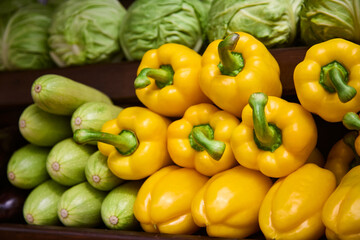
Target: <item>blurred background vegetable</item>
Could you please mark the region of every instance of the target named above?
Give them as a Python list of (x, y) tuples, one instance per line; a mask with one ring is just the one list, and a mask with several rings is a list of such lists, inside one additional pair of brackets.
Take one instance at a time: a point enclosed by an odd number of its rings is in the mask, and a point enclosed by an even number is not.
[[(48, 28), (51, 23), (51, 8), (36, 2), (30, 4), (16, 5), (15, 4), (9, 5), (13, 10), (19, 5), (19, 9), (15, 12), (9, 12), (1, 14), (0, 19), (0, 35), (1, 39), (0, 50), (0, 70), (38, 69), (53, 67), (54, 64), (49, 55), (49, 48), (47, 43), (48, 37)], [(0, 9), (2, 9), (3, 5), (0, 5)], [(20, 3), (22, 1), (15, 1)]]
[(204, 38), (204, 25), (206, 20), (207, 10), (207, 5), (198, 0), (145, 0), (135, 0), (129, 8), (120, 29), (120, 43), (124, 52), (125, 56), (128, 60), (140, 60), (145, 52), (151, 49), (155, 49), (166, 43), (176, 43), (184, 45), (198, 51), (202, 46)]
[(81, 1), (73, 0), (68, 0), (61, 4), (55, 10), (52, 23), (49, 29), (49, 44), (51, 49), (50, 54), (52, 58), (59, 67), (63, 67), (73, 65), (80, 65), (94, 63), (108, 60), (118, 54), (120, 49), (118, 38), (120, 25), (125, 14), (126, 10), (118, 0), (85, 0)]
[(336, 0), (305, 0), (303, 7), (300, 13), (300, 20), (301, 38), (308, 46), (334, 38), (342, 38), (359, 43), (360, 41), (360, 0), (344, 0), (340, 1)]
[(293, 43), (297, 35), (299, 19), (298, 14), (301, 8), (302, 0), (229, 0), (225, 1), (219, 0), (213, 0), (209, 13), (206, 33), (210, 42), (217, 39), (221, 39), (233, 32), (247, 32), (255, 37), (268, 47), (273, 47), (288, 46)]

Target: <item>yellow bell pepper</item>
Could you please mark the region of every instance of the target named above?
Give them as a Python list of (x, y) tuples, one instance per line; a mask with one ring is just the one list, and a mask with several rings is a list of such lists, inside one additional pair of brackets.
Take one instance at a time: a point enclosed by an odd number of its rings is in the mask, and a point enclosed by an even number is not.
[(196, 224), (201, 227), (206, 227), (207, 234), (213, 237), (236, 238), (245, 238), (259, 231), (258, 216), (260, 206), (266, 194), (272, 185), (272, 180), (258, 171), (248, 169), (242, 166), (237, 166), (212, 176), (196, 195), (192, 203), (191, 211)]
[(204, 103), (190, 106), (185, 112), (182, 118), (172, 122), (169, 126), (168, 131), (168, 150), (173, 162), (182, 167), (194, 168), (203, 175), (211, 176), (219, 172), (230, 168), (238, 164), (233, 154), (230, 144), (230, 137), (234, 129), (240, 122), (235, 116), (225, 111), (221, 110), (211, 104)]
[(178, 167), (180, 166), (172, 165), (163, 168), (158, 171), (145, 180), (139, 191), (133, 207), (135, 217), (140, 223), (144, 231), (154, 233), (179, 234), (192, 234), (200, 228), (194, 222), (191, 212), (191, 203), (195, 195), (208, 180), (208, 177), (202, 175), (193, 169)]
[(330, 122), (340, 122), (347, 112), (358, 112), (360, 109), (360, 94), (356, 93), (360, 90), (360, 45), (351, 42), (343, 39), (338, 38), (329, 40), (312, 46), (306, 53), (304, 60), (296, 66), (293, 76), (295, 89), (300, 103), (309, 111), (320, 116), (324, 120)]
[(249, 34), (242, 32), (237, 32), (229, 35), (223, 40), (219, 39), (210, 43), (203, 54), (202, 59), (202, 65), (199, 83), (202, 90), (212, 101), (215, 104), (222, 109), (227, 111), (238, 117), (239, 117), (250, 96), (254, 92), (263, 92), (267, 94), (280, 97), (282, 93), (282, 85), (280, 79), (280, 73), (279, 66), (276, 60), (262, 43)]
[(161, 168), (172, 163), (167, 150), (167, 141), (166, 143), (167, 130), (170, 120), (144, 107), (129, 107), (122, 110), (116, 119), (110, 120), (104, 123), (100, 132), (86, 129), (79, 129), (74, 132), (74, 140), (79, 143), (85, 143), (97, 141), (99, 151), (104, 155), (108, 157), (107, 162), (109, 169), (118, 177), (125, 180), (138, 180), (149, 176)]
[(324, 205), (322, 213), (322, 219), (326, 227), (326, 237), (330, 240), (356, 240), (360, 239), (360, 176), (360, 166), (356, 166), (349, 171), (342, 179), (340, 183), (332, 194), (328, 198)]
[(146, 106), (153, 111), (162, 115), (170, 117), (178, 117), (182, 116), (186, 109), (192, 105), (210, 101), (201, 90), (198, 82), (201, 65), (201, 56), (195, 51), (183, 45), (174, 43), (165, 43), (157, 49), (148, 50), (143, 56), (137, 71), (137, 77), (134, 82), (135, 92), (139, 100)]
[(286, 100), (273, 96), (268, 96), (263, 93), (253, 93), (249, 99), (249, 104), (246, 105), (242, 113), (242, 121), (234, 130), (230, 141), (236, 160), (242, 165), (249, 168), (261, 171), (264, 175), (276, 178), (286, 176), (300, 167), (305, 163), (317, 144), (317, 128), (314, 120), (311, 114), (307, 111), (298, 103), (287, 102)]
[(334, 190), (336, 186), (336, 181), (333, 173), (314, 164), (308, 163), (287, 176), (282, 178), (278, 179), (270, 189), (262, 202), (259, 213), (259, 222), (260, 228), (266, 239), (297, 239), (301, 240), (308, 239), (318, 239), (325, 234), (325, 228), (321, 217), (323, 205), (330, 195)]
[(329, 154), (328, 154), (324, 168), (325, 168), (333, 172), (336, 178), (337, 184), (339, 184), (344, 175), (353, 167), (360, 164), (360, 159), (356, 152), (354, 148), (354, 141), (359, 136), (357, 132), (352, 131), (348, 133), (341, 139), (334, 144), (330, 150)]

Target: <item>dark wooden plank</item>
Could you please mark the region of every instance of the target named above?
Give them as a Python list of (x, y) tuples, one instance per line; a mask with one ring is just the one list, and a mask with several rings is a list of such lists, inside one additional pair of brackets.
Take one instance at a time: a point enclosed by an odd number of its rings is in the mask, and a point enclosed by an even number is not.
[[(139, 62), (136, 61), (132, 62), (94, 64), (83, 66), (78, 66), (63, 68), (46, 69), (42, 70), (4, 72), (0, 72), (0, 108), (8, 108), (27, 105), (32, 103), (31, 94), (31, 85), (35, 79), (45, 74), (58, 74), (99, 89), (110, 96), (116, 103), (129, 104), (136, 104), (138, 103), (133, 86), (133, 82), (136, 76), (136, 73)], [(295, 67), (305, 56), (306, 47), (297, 47), (295, 48), (288, 48), (272, 49), (271, 52), (278, 62), (280, 67), (281, 79), (283, 86), (283, 96), (295, 94), (292, 75)]]
[[(184, 235), (155, 234), (143, 232), (144, 231), (127, 231), (103, 229), (89, 228), (77, 228), (58, 226), (35, 226), (23, 224), (14, 224), (4, 223), (0, 225), (0, 229), (1, 239), (22, 240), (28, 240), (32, 239), (43, 240), (73, 240), (84, 239), (88, 240), (111, 239), (143, 240), (146, 239), (150, 240), (153, 239), (186, 240), (199, 240), (197, 239), (206, 240), (214, 239), (219, 240), (225, 240), (225, 238), (213, 238), (202, 234)], [(247, 238), (250, 239), (264, 239), (260, 236), (253, 236), (256, 238)]]
[(100, 90), (109, 95), (114, 101), (119, 102), (130, 103), (137, 102), (135, 91), (133, 87), (133, 82), (136, 76), (136, 72), (139, 62), (122, 62), (124, 63), (93, 64), (91, 65), (49, 69), (26, 71), (16, 71), (0, 72), (0, 108), (8, 108), (14, 106), (22, 106), (32, 103), (31, 92), (32, 83), (39, 77), (46, 74), (58, 74), (88, 85)]

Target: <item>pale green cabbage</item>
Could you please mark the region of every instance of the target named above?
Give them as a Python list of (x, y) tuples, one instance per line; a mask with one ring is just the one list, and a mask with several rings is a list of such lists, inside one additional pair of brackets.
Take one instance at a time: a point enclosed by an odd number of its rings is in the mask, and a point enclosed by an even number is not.
[(120, 30), (120, 42), (125, 55), (128, 60), (140, 60), (146, 51), (157, 48), (166, 43), (176, 43), (184, 45), (197, 51), (201, 48), (204, 37), (204, 27), (206, 19), (206, 6), (200, 0), (135, 0), (128, 10)]
[(63, 67), (73, 65), (81, 65), (99, 62), (108, 60), (120, 51), (119, 39), (118, 38), (120, 25), (125, 14), (126, 10), (118, 0), (68, 0), (59, 6), (56, 10), (53, 17), (53, 21), (49, 30), (50, 35), (49, 39), (50, 51), (51, 56), (58, 66)]
[(207, 35), (209, 41), (213, 41), (217, 39), (222, 39), (232, 32), (247, 32), (255, 37), (268, 47), (274, 47), (287, 46), (292, 44), (297, 36), (299, 21), (298, 15), (301, 9), (302, 1), (304, 0), (228, 0), (224, 1), (220, 0), (214, 0), (211, 6), (208, 18)]
[(50, 26), (52, 17), (52, 12), (50, 8), (39, 3), (33, 3), (25, 5), (26, 2), (18, 1), (24, 3), (24, 5), (12, 5), (14, 8), (19, 7), (15, 12), (11, 11), (0, 15), (0, 69), (3, 70), (39, 69), (46, 68), (53, 66), (54, 64), (49, 55), (49, 49), (47, 41), (48, 37), (48, 27)]
[(334, 38), (341, 38), (360, 43), (360, 0), (304, 0), (304, 6), (300, 13), (300, 20), (301, 38), (306, 44), (310, 45), (328, 40)]

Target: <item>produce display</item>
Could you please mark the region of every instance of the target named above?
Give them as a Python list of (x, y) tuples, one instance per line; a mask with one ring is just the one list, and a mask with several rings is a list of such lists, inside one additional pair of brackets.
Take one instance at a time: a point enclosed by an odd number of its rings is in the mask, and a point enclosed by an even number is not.
[[(15, 195), (0, 195), (0, 221), (10, 222), (20, 214), (24, 224), (42, 227), (56, 226), (63, 230), (72, 229), (111, 230), (121, 235), (141, 233), (150, 233), (144, 236), (185, 236), (245, 239), (360, 239), (360, 179), (360, 114), (359, 86), (360, 78), (360, 44), (353, 36), (331, 35), (328, 40), (322, 36), (310, 41), (302, 60), (293, 68), (294, 98), (285, 98), (280, 73), (282, 69), (269, 48), (280, 46), (292, 46), (304, 31), (304, 16), (339, 3), (331, 0), (326, 4), (322, 1), (252, 1), (194, 1), (180, 0), (150, 1), (136, 0), (126, 11), (117, 0), (68, 0), (63, 2), (49, 1), (49, 7), (59, 19), (57, 24), (52, 23), (52, 33), (58, 30), (51, 55), (61, 67), (109, 61), (123, 50), (127, 60), (139, 60), (134, 79), (131, 79), (138, 104), (118, 104), (108, 94), (94, 87), (57, 73), (46, 73), (32, 80), (28, 90), (32, 102), (22, 109), (16, 128), (23, 141), (22, 146), (8, 151), (10, 155), (0, 155), (7, 164), (2, 181), (20, 192)], [(319, 123), (340, 125), (345, 134), (329, 145), (329, 152), (320, 151)], [(28, 5), (24, 0), (23, 5), (14, 3), (8, 11), (0, 12), (0, 19), (9, 19)], [(356, 17), (360, 7), (356, 1), (343, 1), (340, 10), (352, 5), (356, 7), (347, 16), (356, 20), (347, 22), (357, 28)], [(79, 37), (78, 29), (90, 34), (79, 38), (82, 42), (64, 43), (65, 36)], [(127, 24), (118, 27), (119, 32), (108, 22), (115, 18)], [(308, 19), (319, 23), (311, 26), (313, 32), (323, 19), (321, 14)], [(2, 201), (14, 199), (11, 209), (2, 210)], [(335, 21), (322, 32), (334, 32), (339, 23)], [(0, 32), (7, 33), (8, 22), (0, 22)], [(119, 49), (101, 52), (98, 48), (115, 46)], [(210, 24), (214, 19), (212, 34), (222, 33), (209, 39)], [(193, 45), (186, 42), (188, 36), (194, 37)], [(172, 26), (185, 27), (177, 32)], [(0, 132), (0, 140), (9, 138)], [(147, 28), (143, 24), (150, 19), (151, 23)], [(245, 25), (251, 30), (235, 28)], [(166, 34), (158, 35), (157, 27)], [(125, 40), (129, 42), (126, 50), (123, 45)], [(246, 24), (252, 19), (256, 19), (253, 24)], [(1, 43), (0, 54), (4, 49)]]

